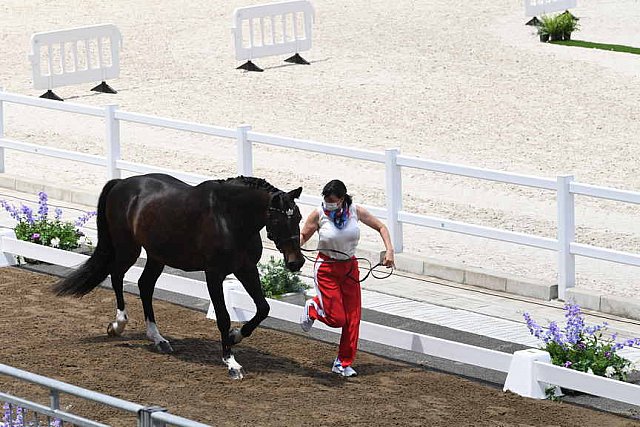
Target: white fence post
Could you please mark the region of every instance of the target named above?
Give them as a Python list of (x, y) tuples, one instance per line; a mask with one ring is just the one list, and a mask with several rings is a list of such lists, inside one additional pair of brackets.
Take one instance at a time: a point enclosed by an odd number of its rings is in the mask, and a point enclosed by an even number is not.
[(110, 104), (105, 107), (106, 142), (107, 176), (107, 180), (115, 179), (121, 177), (121, 172), (117, 167), (116, 163), (120, 158), (120, 126), (119, 121), (114, 117), (118, 106), (117, 104)]
[(14, 239), (17, 238), (13, 229), (5, 229), (0, 231), (0, 267), (12, 266), (17, 264), (17, 260), (15, 256), (11, 253), (4, 251), (4, 245), (3, 238), (6, 237)]
[(505, 391), (511, 391), (522, 396), (537, 399), (546, 399), (545, 385), (537, 381), (534, 362), (539, 361), (550, 363), (551, 361), (550, 354), (545, 351), (537, 349), (528, 349), (514, 352), (507, 377), (503, 389)]
[(253, 176), (253, 166), (252, 145), (247, 136), (247, 132), (251, 130), (251, 125), (242, 125), (237, 128), (237, 170), (239, 175), (248, 176)]
[(557, 237), (558, 239), (558, 298), (565, 301), (565, 296), (566, 290), (575, 286), (575, 255), (571, 254), (570, 249), (570, 245), (575, 239), (575, 212), (574, 197), (570, 190), (570, 183), (574, 180), (574, 175), (562, 175), (557, 177), (557, 205), (558, 227)]
[(386, 192), (387, 224), (390, 232), (393, 245), (396, 253), (401, 253), (403, 250), (403, 234), (402, 225), (398, 219), (398, 213), (402, 208), (402, 193), (401, 168), (397, 163), (397, 157), (401, 151), (397, 148), (385, 149), (385, 170)]
[[(0, 98), (0, 138), (4, 138), (4, 103)], [(0, 173), (5, 173), (5, 151), (3, 147), (0, 147)], [(4, 88), (0, 86), (0, 92), (4, 92)]]

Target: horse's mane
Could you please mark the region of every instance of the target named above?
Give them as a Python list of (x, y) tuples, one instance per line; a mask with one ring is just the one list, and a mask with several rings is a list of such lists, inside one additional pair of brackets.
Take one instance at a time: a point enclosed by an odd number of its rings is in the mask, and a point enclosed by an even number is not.
[(228, 183), (237, 184), (241, 184), (250, 188), (264, 190), (270, 193), (280, 192), (280, 190), (269, 183), (265, 180), (261, 178), (242, 176), (243, 175), (235, 177), (215, 181), (226, 184)]

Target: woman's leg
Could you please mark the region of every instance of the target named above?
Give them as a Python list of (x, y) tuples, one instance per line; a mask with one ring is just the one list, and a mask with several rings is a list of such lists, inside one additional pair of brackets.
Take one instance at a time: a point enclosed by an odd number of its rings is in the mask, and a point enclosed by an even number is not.
[(340, 283), (343, 278), (336, 272), (343, 263), (335, 263), (330, 260), (326, 261), (321, 258), (317, 258), (314, 270), (314, 275), (317, 294), (311, 301), (308, 308), (310, 318), (319, 320), (331, 327), (339, 328), (344, 326), (346, 317)]
[(359, 334), (359, 328), (361, 317), (361, 289), (359, 281), (359, 273), (357, 261), (353, 258), (352, 263), (346, 264), (343, 273), (343, 280), (341, 288), (345, 315), (346, 317), (341, 336), (338, 357), (341, 362), (343, 368), (351, 365), (356, 356)]

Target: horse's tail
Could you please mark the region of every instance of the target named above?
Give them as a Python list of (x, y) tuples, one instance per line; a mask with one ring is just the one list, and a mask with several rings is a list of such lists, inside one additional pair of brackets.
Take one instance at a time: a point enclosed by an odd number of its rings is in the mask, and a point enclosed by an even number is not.
[(114, 258), (115, 252), (109, 231), (109, 227), (106, 216), (106, 203), (108, 194), (115, 185), (122, 180), (114, 179), (107, 182), (103, 188), (99, 197), (97, 212), (97, 222), (98, 240), (96, 248), (90, 258), (68, 276), (57, 282), (53, 287), (53, 291), (58, 295), (71, 295), (80, 297), (87, 294), (100, 284), (109, 274), (110, 270), (110, 266)]

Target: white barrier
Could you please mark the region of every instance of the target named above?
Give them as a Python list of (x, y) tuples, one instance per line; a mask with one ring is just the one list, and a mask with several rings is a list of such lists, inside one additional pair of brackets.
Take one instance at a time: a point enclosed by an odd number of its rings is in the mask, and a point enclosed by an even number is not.
[[(120, 122), (129, 122), (210, 135), (237, 140), (237, 174), (253, 176), (252, 146), (257, 143), (362, 160), (386, 165), (386, 208), (364, 205), (371, 213), (387, 221), (396, 252), (403, 252), (403, 224), (411, 224), (429, 228), (487, 238), (556, 252), (558, 259), (558, 298), (564, 300), (567, 289), (575, 286), (575, 255), (640, 267), (640, 254), (582, 244), (575, 241), (575, 195), (580, 195), (635, 204), (640, 204), (640, 192), (629, 191), (597, 186), (575, 182), (571, 175), (559, 176), (553, 179), (429, 160), (399, 154), (397, 149), (388, 149), (383, 152), (348, 147), (254, 132), (246, 125), (233, 129), (122, 111), (113, 105), (105, 108), (69, 103), (60, 103), (0, 91), (0, 114), (4, 113), (3, 102), (51, 109), (104, 118), (107, 129), (107, 156), (97, 156), (8, 139), (0, 133), (0, 156), (4, 156), (2, 150), (9, 149), (106, 167), (106, 179), (119, 177), (122, 170), (137, 173), (167, 173), (194, 185), (211, 178), (160, 167), (120, 160)], [(554, 191), (557, 197), (557, 213), (558, 217), (557, 238), (545, 237), (406, 212), (402, 208), (402, 196), (401, 168), (411, 168)], [(321, 202), (320, 197), (303, 194), (298, 203), (316, 206)], [(4, 172), (4, 158), (0, 157), (0, 173)]]
[[(509, 390), (522, 396), (540, 399), (545, 398), (545, 386), (549, 384), (635, 405), (640, 405), (640, 386), (589, 374), (550, 364), (549, 353), (535, 349), (524, 350), (511, 354), (438, 338), (363, 321), (360, 328), (360, 339), (483, 368), (508, 373), (503, 390)], [(17, 255), (65, 266), (74, 266), (87, 259), (87, 256), (19, 240), (7, 233), (0, 236), (0, 254), (9, 259)], [(232, 283), (225, 282), (224, 290), (226, 306), (232, 321), (247, 321), (255, 314), (255, 304), (237, 281)], [(163, 274), (155, 287), (207, 300), (206, 283), (169, 274)], [(271, 308), (269, 317), (297, 323), (302, 310), (300, 306), (272, 299), (267, 299)], [(126, 281), (137, 280), (142, 269), (134, 266), (125, 277)], [(339, 333), (340, 329), (330, 328), (320, 322), (315, 322), (314, 328)], [(207, 318), (216, 318), (211, 303)]]
[(268, 56), (287, 54), (296, 54), (284, 61), (307, 64), (297, 53), (311, 49), (312, 41), (312, 25), (314, 17), (313, 7), (309, 1), (305, 0), (292, 1), (252, 6), (234, 9), (232, 31), (236, 60), (248, 60), (248, 62), (237, 68), (252, 71), (262, 71), (250, 61), (253, 59)]
[(550, 13), (567, 10), (571, 8), (575, 8), (577, 4), (577, 0), (524, 0), (525, 6), (525, 16), (529, 16), (544, 15)]
[(48, 89), (47, 93), (43, 97), (58, 99), (50, 96), (53, 88), (68, 85), (95, 82), (103, 82), (91, 90), (116, 93), (106, 85), (105, 80), (119, 77), (120, 68), (119, 59), (122, 42), (121, 33), (115, 25), (109, 24), (102, 24), (33, 34), (31, 38), (31, 50), (29, 57), (32, 67), (33, 87), (37, 89)]

